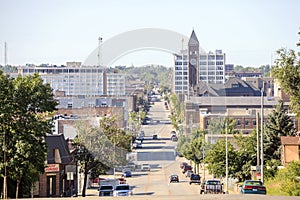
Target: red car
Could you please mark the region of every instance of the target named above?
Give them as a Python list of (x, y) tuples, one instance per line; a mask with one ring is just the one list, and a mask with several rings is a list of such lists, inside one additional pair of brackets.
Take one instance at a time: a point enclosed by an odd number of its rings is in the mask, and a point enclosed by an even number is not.
[(126, 179), (124, 178), (118, 178), (120, 184), (126, 184)]
[(183, 172), (183, 175), (186, 171), (191, 170), (192, 170), (192, 167), (189, 165), (185, 165), (183, 168), (182, 174)]

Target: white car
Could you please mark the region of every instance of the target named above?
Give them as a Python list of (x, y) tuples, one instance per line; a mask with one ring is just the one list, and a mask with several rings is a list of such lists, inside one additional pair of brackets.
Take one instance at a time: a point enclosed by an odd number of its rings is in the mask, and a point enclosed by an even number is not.
[(127, 184), (119, 184), (121, 185), (116, 185), (116, 186), (113, 192), (113, 196), (131, 196), (132, 194), (132, 190), (131, 190), (129, 185)]
[(150, 165), (148, 164), (142, 164), (141, 169), (143, 171), (150, 171)]

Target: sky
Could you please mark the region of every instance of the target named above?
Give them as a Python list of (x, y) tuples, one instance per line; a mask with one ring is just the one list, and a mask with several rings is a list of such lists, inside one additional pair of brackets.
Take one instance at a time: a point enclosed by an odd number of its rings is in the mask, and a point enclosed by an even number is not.
[[(187, 0), (183, 1), (173, 0), (55, 0), (48, 1), (32, 0), (0, 0), (0, 65), (4, 65), (4, 43), (7, 42), (7, 63), (13, 65), (24, 65), (29, 63), (38, 65), (44, 63), (60, 65), (70, 61), (76, 61), (83, 62), (98, 45), (98, 38), (102, 37), (104, 42), (110, 38), (128, 31), (144, 28), (155, 28), (171, 30), (189, 36), (194, 29), (201, 47), (206, 51), (214, 51), (221, 48), (226, 54), (226, 63), (237, 65), (257, 67), (271, 63), (276, 56), (276, 49), (285, 48), (298, 50), (296, 44), (300, 38), (297, 34), (300, 30), (300, 0)], [(173, 67), (173, 55), (168, 53), (159, 51), (142, 50), (125, 56), (116, 61), (113, 65), (131, 65), (138, 66), (148, 64), (158, 64)]]

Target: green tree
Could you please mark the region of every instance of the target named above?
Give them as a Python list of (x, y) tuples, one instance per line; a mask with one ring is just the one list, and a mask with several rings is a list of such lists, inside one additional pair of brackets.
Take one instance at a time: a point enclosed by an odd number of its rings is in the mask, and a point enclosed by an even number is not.
[(84, 173), (84, 183), (82, 192), (82, 196), (85, 196), (86, 191), (85, 190), (87, 182), (87, 176), (90, 171), (93, 177), (98, 177), (99, 173), (103, 172), (103, 167), (115, 168), (117, 166), (126, 164), (126, 154), (131, 151), (131, 144), (132, 136), (131, 134), (127, 134), (122, 130), (117, 128), (114, 117), (104, 117), (99, 121), (100, 126), (93, 126), (91, 121), (87, 120), (79, 122), (76, 126), (78, 136), (75, 142), (79, 148), (78, 155), (78, 159), (81, 167), (81, 171)]
[(282, 191), (286, 192), (291, 196), (300, 196), (300, 179), (299, 181), (300, 173), (300, 161), (292, 161), (292, 162), (288, 164), (285, 168), (286, 169), (279, 170), (277, 177), (277, 178), (279, 181), (280, 187)]
[(281, 150), (280, 148), (281, 144), (280, 137), (283, 136), (291, 136), (295, 134), (295, 131), (294, 124), (289, 115), (287, 115), (287, 110), (284, 108), (283, 101), (279, 101), (278, 105), (276, 107), (268, 117), (268, 123), (266, 123), (265, 135), (264, 140), (264, 148), (266, 160), (269, 160), (274, 159), (279, 160), (280, 158), (280, 154)]
[[(226, 144), (225, 139), (221, 139), (216, 142), (213, 146), (213, 147), (208, 153), (205, 157), (205, 163), (208, 163), (208, 168), (210, 173), (220, 176), (225, 177), (226, 175)], [(230, 142), (228, 142), (228, 170), (230, 176), (235, 177), (237, 176), (235, 174), (237, 166), (236, 159), (238, 156), (234, 148)]]
[(237, 147), (236, 151), (237, 155), (236, 161), (237, 165), (236, 171), (235, 173), (237, 178), (241, 181), (248, 179), (251, 179), (251, 174), (250, 172), (251, 166), (256, 166), (257, 164), (257, 143), (256, 132), (254, 131), (248, 136), (246, 136), (242, 134), (238, 134), (234, 136)]
[[(26, 178), (27, 183), (31, 183), (29, 187), (38, 179), (40, 173), (44, 172), (46, 155), (47, 150), (44, 138), (47, 133), (51, 133), (52, 124), (50, 124), (48, 119), (46, 119), (46, 114), (49, 112), (53, 112), (56, 108), (57, 102), (54, 100), (52, 90), (49, 84), (43, 84), (43, 82), (39, 75), (35, 74), (31, 76), (12, 78), (5, 76), (0, 72), (0, 80), (1, 92), (5, 92), (0, 98), (1, 105), (0, 116), (0, 132), (5, 132), (6, 156), (6, 162), (5, 162), (8, 174), (8, 178), (16, 182), (16, 198), (18, 198), (20, 182)], [(0, 165), (1, 171), (3, 171), (4, 164)], [(1, 146), (3, 146), (3, 139), (1, 139)]]
[[(298, 52), (298, 56), (294, 50), (278, 49), (277, 53), (279, 57), (275, 62), (275, 66), (272, 67), (271, 72), (272, 74), (279, 82), (283, 91), (290, 96), (291, 105), (291, 108), (295, 114), (299, 117), (300, 115), (300, 60), (300, 52)], [(300, 42), (296, 45), (300, 47)], [(300, 36), (300, 32), (298, 32), (299, 37)]]
[(173, 126), (177, 131), (179, 128), (179, 124), (183, 122), (184, 119), (183, 104), (179, 102), (178, 98), (176, 94), (172, 93), (169, 98), (170, 102), (169, 101), (171, 112), (171, 116), (170, 118)]

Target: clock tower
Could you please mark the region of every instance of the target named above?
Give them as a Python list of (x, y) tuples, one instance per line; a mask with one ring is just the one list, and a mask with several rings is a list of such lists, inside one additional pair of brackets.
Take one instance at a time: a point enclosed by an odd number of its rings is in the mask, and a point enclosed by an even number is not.
[(188, 43), (188, 64), (189, 82), (189, 89), (192, 88), (198, 84), (199, 80), (199, 42), (195, 33), (194, 30), (193, 30)]

